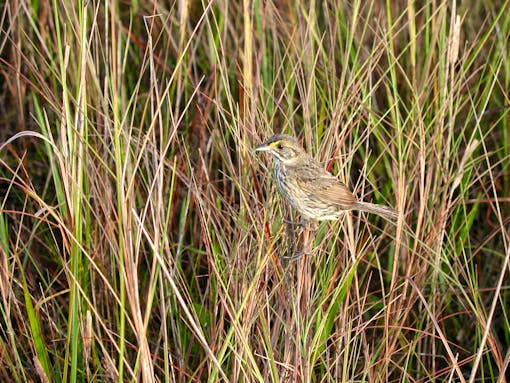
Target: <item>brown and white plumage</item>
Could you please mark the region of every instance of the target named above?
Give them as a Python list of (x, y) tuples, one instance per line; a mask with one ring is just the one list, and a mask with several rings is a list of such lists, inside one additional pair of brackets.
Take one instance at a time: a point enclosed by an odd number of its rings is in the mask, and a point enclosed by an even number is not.
[(344, 183), (327, 171), (304, 150), (296, 139), (290, 136), (279, 134), (272, 137), (255, 149), (259, 151), (265, 151), (271, 154), (274, 160), (274, 171), (279, 192), (290, 204), (298, 212), (307, 220), (336, 220), (346, 210), (359, 210), (376, 214), (390, 220), (397, 218), (397, 212), (391, 207), (358, 201)]

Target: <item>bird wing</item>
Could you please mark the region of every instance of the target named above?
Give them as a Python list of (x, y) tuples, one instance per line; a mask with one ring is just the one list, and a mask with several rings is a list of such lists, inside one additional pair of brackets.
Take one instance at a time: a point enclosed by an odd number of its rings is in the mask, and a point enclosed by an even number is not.
[(335, 177), (333, 177), (335, 182), (332, 183), (331, 180), (323, 183), (319, 181), (319, 186), (314, 194), (318, 198), (323, 201), (332, 202), (343, 207), (349, 207), (354, 204), (356, 200), (351, 191), (347, 187), (347, 186), (340, 181)]
[(305, 174), (301, 173), (299, 180), (303, 189), (307, 189), (309, 192), (309, 197), (328, 203), (339, 205), (345, 208), (351, 207), (356, 201), (356, 200), (352, 193), (347, 187), (346, 185), (331, 174), (322, 169), (321, 175), (317, 177), (317, 173), (311, 174)]

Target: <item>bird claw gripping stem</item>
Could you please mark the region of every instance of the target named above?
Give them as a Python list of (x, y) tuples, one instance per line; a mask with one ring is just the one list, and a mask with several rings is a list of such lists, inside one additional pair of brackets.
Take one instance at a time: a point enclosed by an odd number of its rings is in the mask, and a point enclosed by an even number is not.
[(301, 250), (296, 252), (292, 255), (287, 256), (283, 256), (280, 258), (290, 261), (294, 261), (299, 259), (306, 255), (310, 254), (310, 251), (307, 249), (303, 249)]
[(284, 218), (284, 222), (289, 225), (292, 226), (298, 226), (302, 228), (306, 228), (307, 225), (307, 221), (296, 221), (285, 219)]
[[(303, 256), (311, 253), (310, 248), (310, 243), (313, 243), (313, 239), (311, 242), (310, 233), (315, 233), (318, 229), (318, 222), (312, 220), (295, 222), (284, 219), (288, 226), (289, 238), (293, 237), (292, 238), (292, 245), (289, 247), (292, 249), (293, 255), (286, 256), (282, 256), (283, 259), (291, 261), (300, 259)], [(298, 240), (294, 238), (302, 233), (303, 234), (302, 239), (303, 244), (301, 250), (296, 250)], [(295, 234), (298, 230), (291, 230), (290, 227), (295, 226), (299, 228), (299, 233)]]

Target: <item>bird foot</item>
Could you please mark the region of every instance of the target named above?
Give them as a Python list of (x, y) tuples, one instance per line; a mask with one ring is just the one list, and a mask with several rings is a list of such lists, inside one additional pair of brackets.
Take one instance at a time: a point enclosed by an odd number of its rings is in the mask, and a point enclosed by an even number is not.
[(306, 228), (307, 224), (307, 221), (295, 221), (284, 219), (284, 222), (289, 225), (296, 226), (298, 226), (302, 228)]
[(297, 251), (295, 254), (288, 256), (282, 256), (281, 258), (289, 261), (293, 261), (297, 260), (301, 258), (305, 255), (310, 254), (310, 251), (306, 249), (302, 249), (304, 250)]

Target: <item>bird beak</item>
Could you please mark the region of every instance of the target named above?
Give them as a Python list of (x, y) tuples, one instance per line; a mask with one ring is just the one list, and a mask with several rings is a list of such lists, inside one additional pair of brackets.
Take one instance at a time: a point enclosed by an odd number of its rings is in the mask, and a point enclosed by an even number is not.
[(264, 143), (260, 145), (255, 148), (255, 152), (256, 151), (266, 152), (271, 150), (271, 147), (265, 143)]

